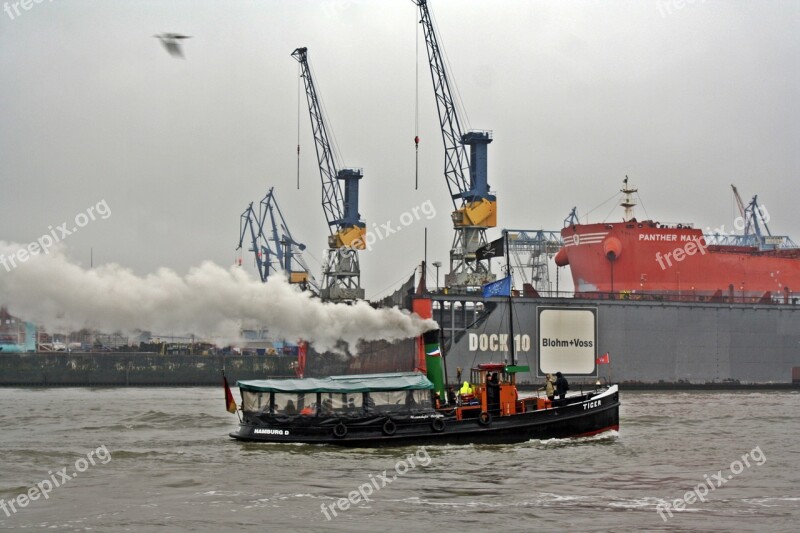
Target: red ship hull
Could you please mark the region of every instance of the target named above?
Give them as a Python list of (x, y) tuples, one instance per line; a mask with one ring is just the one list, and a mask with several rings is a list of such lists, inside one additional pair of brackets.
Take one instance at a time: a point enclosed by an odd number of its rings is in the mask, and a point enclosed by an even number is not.
[(601, 293), (663, 294), (701, 300), (788, 299), (794, 290), (800, 289), (800, 249), (783, 249), (762, 251), (754, 247), (708, 245), (700, 229), (678, 226), (664, 226), (652, 221), (639, 222), (634, 219), (628, 222), (573, 225), (561, 230), (564, 246), (555, 259), (559, 267), (569, 264), (576, 293), (585, 296)]

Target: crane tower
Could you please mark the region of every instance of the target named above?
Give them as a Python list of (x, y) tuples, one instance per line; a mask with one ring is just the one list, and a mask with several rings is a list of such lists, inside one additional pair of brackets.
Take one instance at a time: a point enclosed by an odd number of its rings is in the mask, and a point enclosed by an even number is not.
[(303, 78), (322, 185), (322, 205), (330, 231), (323, 273), (323, 278), (320, 296), (325, 300), (345, 302), (364, 298), (364, 290), (360, 285), (360, 269), (357, 251), (365, 249), (366, 224), (362, 221), (358, 210), (359, 182), (363, 176), (362, 168), (341, 168), (337, 165), (328, 135), (328, 129), (308, 62), (307, 47), (296, 48), (291, 55), (301, 64), (301, 77)]
[(486, 228), (496, 227), (496, 197), (490, 193), (487, 174), (487, 158), (488, 144), (492, 142), (492, 133), (488, 131), (470, 131), (462, 134), (461, 123), (451, 91), (448, 75), (426, 0), (411, 0), (419, 7), (436, 101), (445, 152), (445, 176), (455, 210), (451, 214), (455, 233), (450, 253), (450, 272), (445, 275), (445, 283), (453, 292), (462, 292), (471, 287), (477, 287), (495, 280), (496, 276), (491, 273), (488, 260), (476, 260), (476, 250), (487, 243)]

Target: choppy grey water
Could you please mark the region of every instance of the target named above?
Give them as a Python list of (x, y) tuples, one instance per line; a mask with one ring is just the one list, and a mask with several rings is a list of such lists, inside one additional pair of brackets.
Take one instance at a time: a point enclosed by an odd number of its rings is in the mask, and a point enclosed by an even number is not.
[[(227, 436), (236, 426), (236, 417), (224, 411), (221, 387), (185, 389), (0, 389), (0, 499), (1, 528), (133, 531), (164, 529), (217, 530), (221, 529), (321, 531), (471, 530), (476, 526), (516, 531), (540, 530), (615, 531), (623, 530), (794, 531), (800, 516), (800, 395), (796, 392), (622, 392), (621, 431), (588, 439), (533, 441), (522, 445), (464, 446), (355, 450), (303, 445), (266, 445), (238, 443)], [(19, 497), (46, 480), (61, 482), (44, 498), (41, 490), (21, 508)], [(357, 492), (343, 512), (336, 502), (367, 484), (373, 486), (366, 502)], [(686, 502), (682, 511), (656, 507), (678, 499)], [(715, 487), (699, 500), (703, 485)], [(64, 480), (59, 473), (63, 468), (72, 479)]]

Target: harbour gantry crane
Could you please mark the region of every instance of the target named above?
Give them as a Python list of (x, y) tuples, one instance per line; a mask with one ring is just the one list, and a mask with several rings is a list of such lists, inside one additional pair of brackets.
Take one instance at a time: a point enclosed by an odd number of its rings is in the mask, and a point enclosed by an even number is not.
[[(249, 250), (255, 253), (256, 264), (261, 280), (266, 282), (270, 274), (280, 271), (284, 272), (289, 282), (316, 293), (320, 291), (318, 285), (311, 273), (301, 253), (307, 247), (293, 238), (275, 196), (274, 188), (270, 188), (260, 203), (259, 215), (256, 215), (252, 202), (240, 217), (240, 241), (237, 249), (241, 249), (247, 233), (250, 233), (251, 245)], [(269, 220), (269, 229), (266, 225)]]
[(246, 235), (249, 231), (251, 242), (251, 247), (247, 250), (254, 253), (257, 269), (262, 282), (266, 282), (270, 272), (270, 267), (268, 258), (269, 251), (262, 241), (262, 225), (258, 215), (254, 212), (252, 201), (240, 217), (240, 237), (237, 251), (242, 248)]
[(741, 197), (735, 185), (731, 184), (731, 186), (740, 215), (742, 217), (742, 221), (746, 219), (746, 209), (744, 205)]
[(301, 76), (304, 82), (322, 185), (322, 205), (329, 227), (328, 248), (323, 269), (323, 277), (320, 295), (323, 300), (346, 302), (364, 298), (364, 290), (360, 285), (360, 269), (357, 251), (365, 249), (366, 225), (360, 218), (358, 197), (359, 193), (359, 181), (364, 176), (361, 168), (340, 168), (337, 164), (328, 135), (328, 129), (312, 75), (309, 67), (307, 47), (296, 48), (291, 55), (301, 64)]
[(489, 260), (476, 260), (476, 250), (487, 243), (486, 234), (487, 228), (495, 227), (497, 214), (496, 197), (490, 193), (487, 175), (487, 145), (492, 142), (492, 133), (488, 131), (470, 131), (463, 134), (445, 65), (426, 0), (411, 0), (419, 7), (436, 101), (445, 152), (445, 164), (444, 173), (454, 207), (452, 218), (455, 233), (450, 254), (450, 272), (445, 275), (445, 285), (455, 292), (463, 292), (472, 287), (478, 287), (494, 280), (496, 276), (490, 272)]
[(734, 195), (741, 218), (742, 224), (742, 228), (737, 228), (734, 222), (734, 228), (744, 230), (741, 238), (742, 244), (762, 248), (764, 247), (764, 237), (759, 222), (759, 218), (764, 226), (767, 236), (771, 237), (772, 235), (769, 229), (757, 202), (757, 195), (753, 197), (750, 203), (746, 208), (735, 185), (731, 184)]
[(292, 284), (298, 284), (305, 289), (318, 293), (319, 287), (303, 257), (302, 252), (306, 248), (305, 244), (299, 242), (292, 236), (274, 193), (274, 188), (270, 188), (267, 194), (260, 202), (260, 218), (262, 230), (262, 234), (268, 217), (270, 222), (271, 238), (266, 239), (273, 243), (276, 262)]
[(741, 227), (734, 220), (734, 230), (741, 230), (743, 234), (726, 233), (723, 226), (712, 233), (704, 233), (705, 243), (726, 246), (741, 246), (756, 247), (760, 250), (795, 249), (799, 247), (787, 236), (773, 235), (768, 226), (769, 217), (763, 205), (759, 207), (757, 195), (753, 196), (751, 201), (746, 207), (735, 185), (731, 185), (741, 218)]

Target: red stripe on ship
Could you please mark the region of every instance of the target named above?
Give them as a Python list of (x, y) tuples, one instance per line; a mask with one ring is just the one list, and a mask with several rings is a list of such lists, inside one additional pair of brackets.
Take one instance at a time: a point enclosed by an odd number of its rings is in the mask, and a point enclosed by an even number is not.
[(619, 431), (619, 424), (613, 425), (602, 429), (596, 430), (589, 432), (580, 434), (575, 436), (574, 438), (587, 437), (596, 435), (604, 432), (613, 430), (615, 431)]

